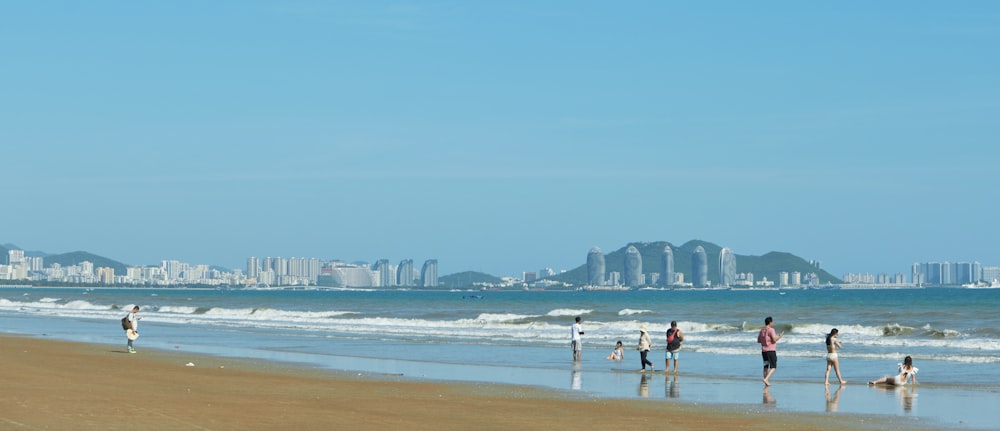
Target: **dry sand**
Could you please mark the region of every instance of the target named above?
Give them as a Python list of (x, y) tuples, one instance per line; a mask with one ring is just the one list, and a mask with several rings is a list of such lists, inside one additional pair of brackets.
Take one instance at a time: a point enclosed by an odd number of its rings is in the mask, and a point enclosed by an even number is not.
[(890, 419), (845, 415), (761, 412), (738, 406), (696, 405), (657, 400), (581, 398), (562, 392), (512, 386), (408, 381), (400, 377), (350, 374), (266, 362), (194, 355), (176, 351), (141, 350), (138, 354), (126, 354), (123, 347), (63, 342), (44, 339), (0, 336), (0, 383), (0, 430), (397, 430), (639, 430), (650, 429), (691, 430), (796, 430), (899, 429)]

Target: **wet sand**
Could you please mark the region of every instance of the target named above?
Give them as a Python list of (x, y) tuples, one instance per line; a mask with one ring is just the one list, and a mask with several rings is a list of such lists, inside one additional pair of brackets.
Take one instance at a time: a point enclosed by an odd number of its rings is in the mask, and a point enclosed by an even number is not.
[(398, 376), (337, 372), (288, 364), (197, 355), (177, 351), (143, 350), (128, 355), (122, 347), (0, 335), (0, 383), (0, 430), (268, 430), (287, 429), (310, 430), (463, 430), (642, 429), (669, 428), (673, 430), (860, 430), (910, 427), (885, 417), (753, 411), (737, 406), (695, 404), (653, 400), (590, 398), (557, 391), (505, 385), (411, 381)]

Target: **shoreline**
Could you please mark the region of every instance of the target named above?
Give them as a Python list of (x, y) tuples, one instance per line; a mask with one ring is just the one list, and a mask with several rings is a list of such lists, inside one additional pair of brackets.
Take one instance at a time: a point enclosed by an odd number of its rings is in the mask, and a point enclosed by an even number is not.
[(114, 430), (121, 429), (263, 430), (280, 428), (381, 430), (386, 429), (551, 429), (569, 424), (585, 424), (584, 429), (616, 427), (645, 427), (660, 422), (678, 430), (736, 429), (763, 430), (925, 429), (941, 429), (941, 424), (918, 424), (892, 416), (787, 412), (724, 404), (706, 404), (640, 399), (596, 398), (543, 388), (489, 383), (447, 382), (376, 373), (342, 371), (265, 360), (233, 358), (145, 348), (133, 356), (116, 346), (4, 334), (0, 336), (5, 348), (0, 353), (0, 374), (6, 385), (0, 404), (0, 422), (26, 429)]

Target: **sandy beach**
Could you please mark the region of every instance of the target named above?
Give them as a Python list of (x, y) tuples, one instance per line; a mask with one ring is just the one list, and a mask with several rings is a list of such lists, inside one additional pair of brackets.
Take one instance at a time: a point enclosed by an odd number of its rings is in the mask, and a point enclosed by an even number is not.
[(661, 425), (680, 430), (794, 430), (897, 429), (907, 425), (894, 422), (893, 418), (752, 411), (737, 406), (672, 403), (666, 401), (580, 398), (562, 392), (515, 386), (411, 381), (398, 376), (336, 372), (280, 363), (196, 355), (176, 351), (144, 350), (135, 355), (126, 353), (122, 347), (10, 336), (1, 336), (0, 363), (4, 391), (0, 397), (0, 429), (23, 430), (216, 430), (331, 429), (374, 430), (553, 429), (569, 427), (576, 429), (642, 429)]

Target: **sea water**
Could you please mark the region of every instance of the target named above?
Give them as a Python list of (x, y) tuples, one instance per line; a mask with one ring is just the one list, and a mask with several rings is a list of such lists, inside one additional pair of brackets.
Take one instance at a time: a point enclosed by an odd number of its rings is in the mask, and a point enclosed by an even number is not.
[[(119, 321), (134, 304), (141, 307), (140, 337), (136, 346), (293, 362), (352, 371), (397, 374), (417, 378), (524, 384), (567, 390), (584, 396), (655, 397), (685, 401), (778, 406), (795, 411), (836, 411), (895, 415), (939, 421), (960, 427), (989, 428), (1000, 422), (994, 407), (1000, 398), (1000, 289), (764, 290), (673, 290), (647, 289), (618, 292), (567, 291), (280, 290), (82, 289), (4, 289), (0, 289), (0, 322), (4, 331), (111, 345), (125, 344)], [(638, 375), (639, 355), (634, 349), (641, 325), (646, 325), (655, 345), (650, 355), (658, 371), (664, 366), (665, 331), (674, 319), (685, 335), (679, 377)], [(766, 316), (774, 317), (776, 331), (786, 333), (778, 344), (779, 364), (772, 388), (762, 392), (760, 348), (755, 340)], [(826, 332), (838, 327), (843, 378), (860, 387), (839, 391), (822, 386)], [(888, 391), (867, 388), (866, 381), (896, 372), (896, 364), (909, 354), (919, 369), (919, 388)], [(569, 346), (570, 326), (577, 315), (583, 319), (583, 360), (573, 364)], [(620, 362), (604, 360), (619, 339), (626, 347), (626, 359)], [(933, 403), (915, 403), (916, 394), (942, 397)], [(805, 390), (813, 399), (801, 399)]]

